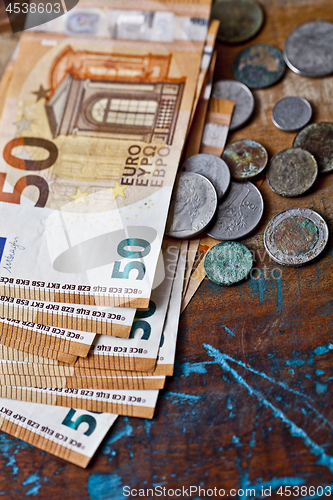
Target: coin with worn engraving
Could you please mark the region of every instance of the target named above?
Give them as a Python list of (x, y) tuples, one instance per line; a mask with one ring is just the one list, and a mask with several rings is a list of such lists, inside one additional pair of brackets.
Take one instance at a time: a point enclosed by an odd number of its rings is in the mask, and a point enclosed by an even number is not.
[(253, 263), (253, 256), (249, 249), (244, 245), (238, 242), (231, 241), (227, 241), (218, 244), (211, 248), (206, 254), (204, 262), (204, 268), (207, 276), (210, 280), (219, 285), (224, 285), (228, 286), (239, 282), (246, 278), (252, 269)]
[(215, 189), (211, 182), (205, 177), (197, 173), (189, 172), (184, 172), (179, 175), (173, 194), (166, 228), (166, 235), (175, 238), (188, 238), (196, 235), (202, 232), (211, 222), (215, 214), (217, 207), (217, 194)]
[(304, 149), (292, 147), (281, 151), (274, 156), (270, 161), (268, 166), (266, 175), (267, 181), (271, 189), (276, 193), (285, 197), (296, 197), (302, 195), (310, 189), (316, 180), (318, 173), (318, 168), (317, 163), (313, 155)]
[(230, 100), (235, 103), (233, 112), (229, 128), (230, 130), (234, 130), (245, 124), (251, 116), (254, 110), (254, 105), (255, 103), (253, 95), (250, 89), (245, 85), (235, 80), (220, 80), (213, 85), (212, 93), (212, 97), (217, 98)]
[(264, 17), (263, 11), (259, 3), (255, 0), (217, 0), (212, 7), (211, 15), (212, 19), (216, 19), (220, 21), (220, 25), (217, 36), (220, 41), (232, 44), (244, 42), (253, 37), (260, 29), (263, 23)]
[(271, 45), (263, 44), (257, 44), (246, 48), (239, 53), (234, 60), (233, 67), (235, 78), (243, 83), (252, 89), (259, 89), (268, 87), (279, 81), (285, 71), (285, 63), (282, 52), (277, 48)]
[(209, 236), (218, 240), (234, 240), (243, 238), (255, 229), (260, 222), (263, 212), (264, 206), (263, 199), (259, 190), (255, 185), (248, 181), (242, 183), (231, 181), (229, 190), (227, 195), (222, 202), (218, 206), (216, 218), (212, 224), (207, 230)]
[(284, 56), (286, 63), (292, 71), (303, 76), (312, 77), (320, 77), (328, 75), (333, 72), (333, 53), (332, 49), (333, 43), (333, 23), (325, 21), (310, 21), (299, 26), (294, 30), (290, 34), (287, 38), (284, 47)]
[(333, 123), (327, 122), (312, 123), (306, 127), (297, 134), (292, 145), (295, 147), (300, 147), (307, 150), (316, 158), (318, 165), (319, 173), (327, 173), (333, 171)]
[(328, 242), (329, 232), (326, 222), (319, 214), (307, 208), (294, 208), (282, 211), (271, 219), (266, 228), (264, 235), (264, 244), (267, 251), (271, 258), (279, 264), (290, 266), (301, 266), (315, 259), (323, 250)]
[(268, 154), (265, 148), (259, 142), (244, 139), (235, 142), (227, 146), (223, 151), (222, 158), (228, 165), (233, 178), (239, 180), (247, 180), (258, 175), (266, 167), (268, 160)]
[(210, 180), (216, 190), (219, 202), (223, 198), (229, 186), (231, 177), (229, 168), (225, 161), (223, 161), (220, 157), (210, 154), (196, 154), (186, 160), (183, 164), (181, 170), (183, 172), (193, 172), (201, 174)]
[(309, 102), (304, 98), (296, 96), (289, 96), (278, 101), (275, 105), (272, 111), (272, 120), (275, 126), (280, 129), (286, 131), (293, 131), (298, 130), (306, 126), (312, 117), (312, 108)]

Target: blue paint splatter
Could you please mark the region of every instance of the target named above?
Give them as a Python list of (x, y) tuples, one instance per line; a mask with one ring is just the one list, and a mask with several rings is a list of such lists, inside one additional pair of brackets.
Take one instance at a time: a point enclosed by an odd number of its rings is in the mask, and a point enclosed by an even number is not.
[(19, 470), (18, 466), (16, 464), (16, 460), (15, 455), (20, 451), (32, 447), (31, 445), (22, 441), (18, 441), (13, 439), (9, 437), (6, 434), (2, 433), (0, 435), (0, 453), (5, 459), (9, 459), (5, 466), (8, 467), (12, 467), (12, 471), (13, 475), (17, 474)]
[(171, 402), (174, 403), (172, 404), (187, 402), (185, 403), (193, 404), (198, 401), (201, 397), (199, 396), (192, 395), (181, 393), (169, 392), (165, 394), (166, 399), (172, 398), (175, 400)]
[(144, 418), (143, 424), (147, 435), (150, 436), (150, 432), (151, 426), (152, 426), (154, 421), (153, 420), (145, 419)]
[(124, 417), (123, 421), (125, 422), (125, 426), (117, 432), (111, 433), (110, 438), (109, 436), (105, 442), (106, 445), (111, 444), (119, 440), (124, 437), (128, 437), (132, 435), (133, 433), (133, 427), (129, 424), (128, 419), (128, 417)]
[(87, 485), (89, 496), (91, 500), (110, 500), (112, 497), (112, 500), (124, 500), (124, 492), (121, 478), (116, 474), (107, 474), (97, 473), (91, 475), (88, 480)]
[(280, 277), (277, 281), (276, 279), (277, 296), (278, 308), (278, 312), (282, 312), (283, 308), (283, 302), (282, 285)]
[(318, 369), (315, 371), (316, 375), (320, 376), (318, 375), (323, 375), (325, 373), (324, 370)]
[(192, 373), (205, 374), (207, 373), (206, 366), (208, 364), (214, 364), (211, 362), (206, 362), (194, 363), (192, 364), (188, 362), (178, 365), (178, 375), (185, 375), (186, 377)]
[(256, 397), (261, 404), (263, 406), (270, 409), (273, 413), (273, 415), (287, 425), (292, 436), (302, 439), (304, 443), (309, 449), (311, 453), (318, 457), (317, 464), (326, 466), (333, 474), (333, 457), (327, 455), (322, 446), (319, 445), (310, 438), (305, 431), (291, 420), (279, 409), (266, 399), (262, 393), (252, 387), (239, 375), (237, 371), (230, 367), (227, 361), (229, 357), (208, 344), (203, 344), (209, 355), (214, 358), (216, 363), (219, 364), (224, 371), (232, 375), (239, 384), (246, 388), (249, 394)]
[(326, 391), (327, 387), (327, 384), (323, 384), (319, 382), (316, 382), (315, 389), (317, 393), (317, 394), (321, 394)]
[(239, 444), (240, 442), (239, 438), (238, 437), (233, 435), (232, 438), (232, 443), (235, 444)]
[(314, 351), (315, 354), (317, 355), (321, 355), (325, 354), (331, 350), (333, 349), (333, 344), (330, 343), (323, 346), (318, 346)]
[(228, 328), (224, 325), (222, 325), (225, 330), (230, 334), (235, 337), (237, 336)]
[(40, 484), (41, 480), (41, 477), (37, 474), (33, 474), (23, 482), (22, 483), (23, 487), (24, 486), (35, 483), (35, 485), (29, 489), (26, 493), (26, 496), (36, 496), (39, 492), (42, 485)]
[(303, 366), (305, 363), (305, 361), (301, 359), (293, 359), (289, 360), (286, 360), (285, 363), (288, 366), (296, 366), (294, 367)]

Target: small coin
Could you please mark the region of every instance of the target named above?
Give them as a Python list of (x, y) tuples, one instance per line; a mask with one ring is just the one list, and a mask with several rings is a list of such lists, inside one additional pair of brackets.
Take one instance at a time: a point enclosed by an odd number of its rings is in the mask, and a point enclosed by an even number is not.
[(166, 235), (175, 238), (187, 238), (201, 233), (211, 222), (215, 214), (217, 206), (217, 196), (215, 188), (207, 178), (199, 174), (190, 172), (184, 172), (179, 175), (178, 180), (173, 193), (166, 229)]
[(207, 252), (204, 263), (204, 266), (207, 277), (216, 284), (229, 286), (245, 279), (248, 275), (253, 265), (253, 256), (249, 249), (244, 245), (240, 243), (231, 241), (227, 241), (218, 244), (213, 247)]
[(292, 71), (298, 74), (309, 77), (318, 77), (328, 75), (333, 72), (333, 54), (332, 50), (333, 40), (333, 23), (324, 21), (311, 21), (301, 25), (291, 32), (287, 38), (284, 47), (284, 56), (286, 63)]
[(231, 181), (229, 190), (227, 196), (219, 205), (217, 211), (217, 215), (211, 227), (208, 228), (207, 233), (209, 236), (218, 240), (234, 240), (242, 238), (246, 236), (256, 228), (260, 221), (263, 213), (264, 206), (263, 199), (260, 192), (257, 187), (248, 181), (240, 183)]
[(217, 37), (220, 41), (232, 44), (244, 42), (253, 37), (260, 29), (263, 23), (264, 17), (263, 11), (259, 3), (254, 0), (219, 0), (212, 6), (211, 17), (220, 21), (220, 25)]
[(227, 146), (223, 152), (222, 158), (227, 164), (229, 166), (232, 177), (238, 180), (247, 180), (258, 175), (266, 167), (268, 160), (268, 154), (265, 148), (259, 143), (255, 141), (245, 139), (237, 141)]
[(288, 148), (276, 154), (270, 161), (267, 169), (266, 178), (271, 189), (276, 193), (285, 197), (296, 197), (302, 195), (312, 187), (318, 175), (318, 168), (317, 163), (313, 155), (307, 151), (301, 148)]
[(261, 89), (272, 85), (278, 81), (282, 76), (285, 70), (285, 64), (282, 52), (277, 48), (271, 45), (263, 44), (257, 44), (246, 48), (239, 53), (234, 60), (233, 69), (235, 78), (243, 83), (252, 89)]
[(306, 127), (297, 134), (292, 145), (295, 147), (300, 147), (310, 152), (316, 158), (318, 165), (319, 173), (327, 173), (333, 171), (333, 123), (328, 122), (312, 123)]
[(240, 82), (233, 80), (220, 80), (213, 85), (212, 93), (212, 97), (217, 98), (230, 100), (235, 103), (233, 112), (229, 128), (230, 130), (234, 130), (245, 124), (251, 116), (254, 110), (254, 98), (252, 93), (248, 87)]
[(209, 154), (196, 154), (185, 161), (182, 166), (181, 170), (184, 172), (193, 172), (198, 173), (208, 178), (215, 188), (217, 193), (219, 202), (223, 197), (228, 189), (231, 177), (229, 168), (225, 161), (215, 155)]
[(286, 97), (278, 101), (275, 105), (272, 111), (272, 120), (275, 126), (280, 129), (286, 131), (293, 131), (301, 129), (308, 124), (312, 116), (312, 108), (309, 102), (303, 98), (295, 96), (289, 96), (291, 97)]
[(290, 266), (300, 266), (305, 264), (316, 258), (324, 249), (328, 241), (329, 233), (327, 225), (324, 219), (317, 213), (307, 208), (293, 208), (281, 212), (271, 219), (266, 228), (264, 235), (264, 244), (268, 253), (273, 260), (280, 264)]

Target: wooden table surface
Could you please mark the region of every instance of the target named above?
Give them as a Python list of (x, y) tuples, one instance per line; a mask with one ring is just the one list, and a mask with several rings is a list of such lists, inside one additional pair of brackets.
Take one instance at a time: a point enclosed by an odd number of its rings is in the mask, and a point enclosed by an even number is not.
[[(317, 262), (302, 268), (281, 267), (270, 261), (263, 248), (263, 233), (268, 221), (282, 209), (299, 206), (312, 208), (323, 215), (333, 233), (333, 173), (319, 178), (310, 194), (297, 199), (282, 198), (272, 192), (265, 181), (260, 188), (265, 202), (265, 215), (255, 234), (243, 242), (256, 251), (257, 276), (237, 286), (223, 288), (205, 280), (181, 317), (176, 362), (175, 376), (169, 379), (160, 394), (154, 420), (120, 417), (85, 471), (0, 432), (0, 496), (5, 499), (31, 497), (53, 500), (78, 499), (82, 500), (123, 499), (123, 486), (137, 489), (162, 485), (168, 489), (195, 486), (205, 488), (243, 489), (232, 498), (246, 498), (245, 489), (255, 488), (256, 498), (262, 498), (261, 489), (272, 487), (272, 499), (286, 498), (276, 492), (279, 486), (294, 486), (292, 498), (320, 498), (321, 489), (314, 494), (310, 486), (331, 486), (333, 491), (333, 409), (330, 402), (333, 392), (332, 277), (333, 250), (332, 237), (324, 254)], [(243, 138), (253, 139), (262, 143), (271, 155), (291, 145), (295, 134), (282, 132), (272, 125), (271, 112), (276, 101), (287, 95), (298, 95), (307, 98), (313, 106), (313, 121), (333, 121), (333, 78), (312, 79), (299, 76), (287, 69), (283, 79), (273, 87), (254, 92), (256, 103), (255, 113), (248, 125), (229, 136), (228, 142)], [(265, 23), (261, 32), (251, 42), (233, 47), (219, 44), (216, 79), (232, 77), (232, 60), (242, 48), (253, 43), (270, 43), (282, 49), (287, 35), (302, 22), (318, 19), (333, 21), (333, 0), (261, 0), (265, 13)], [(202, 492), (191, 496), (197, 499), (210, 498)], [(4, 35), (4, 43), (10, 43), (10, 35)]]

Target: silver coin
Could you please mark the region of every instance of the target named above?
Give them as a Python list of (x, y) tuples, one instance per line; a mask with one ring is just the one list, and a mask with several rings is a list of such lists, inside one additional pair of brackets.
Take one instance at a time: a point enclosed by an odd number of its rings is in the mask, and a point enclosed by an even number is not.
[(332, 49), (333, 43), (333, 23), (324, 21), (311, 21), (301, 25), (291, 32), (286, 41), (284, 47), (284, 56), (286, 63), (292, 71), (301, 75), (309, 77), (318, 77), (328, 75), (333, 72), (333, 53)]
[(245, 182), (239, 183), (231, 180), (229, 192), (227, 196), (218, 206), (216, 219), (207, 232), (210, 237), (220, 240), (234, 240), (243, 238), (255, 229), (259, 223), (263, 214), (264, 206), (263, 199), (260, 192), (256, 186), (250, 182)]
[(179, 176), (173, 193), (166, 228), (166, 235), (175, 238), (188, 238), (196, 235), (204, 231), (211, 222), (215, 214), (217, 207), (217, 193), (212, 183), (205, 177), (199, 174), (190, 172), (182, 172)]
[(230, 100), (235, 103), (229, 129), (232, 130), (239, 128), (247, 122), (251, 116), (254, 110), (254, 105), (255, 103), (253, 95), (250, 89), (242, 83), (234, 80), (220, 80), (213, 85), (212, 93), (212, 97), (217, 98)]
[(312, 108), (309, 102), (305, 98), (294, 96), (286, 97), (278, 101), (275, 105), (272, 111), (272, 120), (275, 126), (280, 129), (286, 131), (293, 131), (301, 129), (308, 124), (312, 116)]
[(301, 266), (315, 259), (323, 250), (328, 242), (329, 232), (326, 222), (319, 214), (307, 208), (293, 208), (281, 212), (271, 219), (266, 228), (264, 235), (264, 245), (270, 257), (279, 264), (290, 266)]
[(220, 201), (228, 189), (230, 182), (231, 176), (229, 168), (225, 161), (219, 157), (211, 154), (207, 154), (196, 154), (186, 160), (183, 164), (181, 170), (184, 172), (193, 172), (198, 173), (208, 178), (215, 188), (217, 193), (218, 199)]
[(301, 148), (288, 148), (277, 153), (270, 161), (266, 173), (266, 179), (271, 189), (276, 193), (285, 197), (296, 197), (302, 195), (310, 189), (316, 180), (318, 173), (318, 168), (317, 163), (313, 155), (307, 151)]

